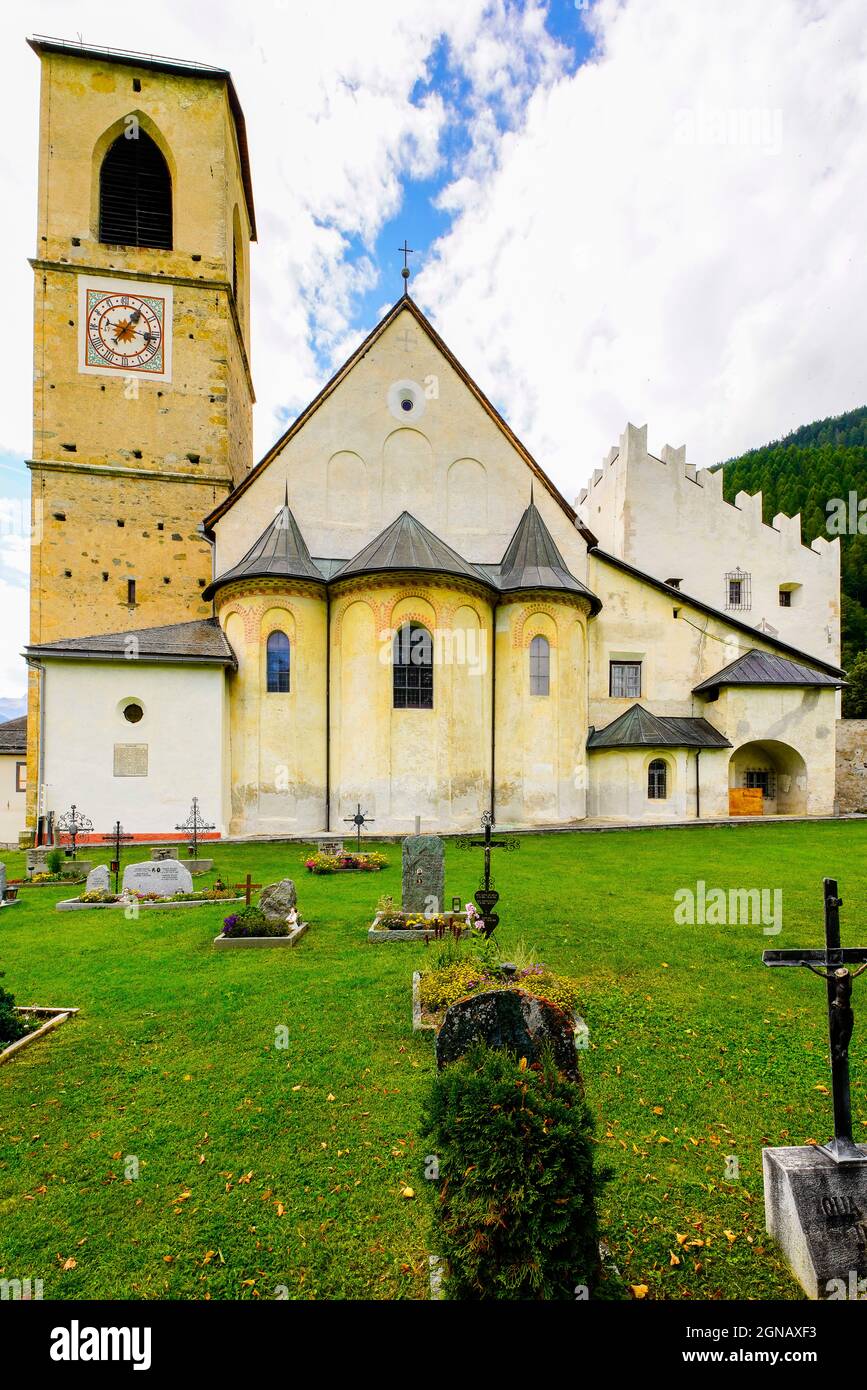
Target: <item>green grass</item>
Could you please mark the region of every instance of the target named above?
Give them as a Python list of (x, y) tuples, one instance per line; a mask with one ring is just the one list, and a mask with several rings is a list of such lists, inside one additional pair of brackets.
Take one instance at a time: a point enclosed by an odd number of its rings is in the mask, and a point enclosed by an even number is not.
[[(0, 914), (0, 966), (19, 1003), (80, 1006), (80, 1015), (0, 1069), (0, 1277), (43, 1278), (45, 1298), (270, 1298), (284, 1285), (290, 1298), (426, 1298), (431, 1205), (417, 1133), (420, 1108), (434, 1067), (432, 1039), (410, 1031), (410, 976), (429, 956), (424, 945), (368, 946), (364, 937), (380, 892), (399, 893), (400, 846), (382, 846), (392, 863), (382, 874), (312, 877), (300, 867), (301, 847), (261, 844), (215, 848), (216, 869), (227, 882), (297, 877), (301, 908), (314, 925), (294, 950), (212, 950), (226, 906), (145, 913), (132, 923), (120, 912), (56, 913), (62, 889), (23, 890), (21, 905)], [(601, 1226), (624, 1280), (658, 1298), (797, 1298), (799, 1291), (764, 1233), (760, 1146), (826, 1139), (832, 1130), (822, 984), (809, 972), (767, 972), (759, 961), (766, 946), (822, 943), (821, 878), (828, 873), (842, 882), (844, 941), (866, 944), (867, 824), (851, 822), (522, 838), (520, 851), (497, 858), (502, 946), (524, 939), (552, 968), (579, 978), (591, 1049), (581, 1057), (601, 1155), (616, 1171), (606, 1191)], [(675, 926), (672, 894), (700, 877), (713, 887), (783, 887), (784, 930), (769, 939), (758, 926)], [(852, 1049), (855, 1137), (867, 1136), (864, 1033), (867, 999), (856, 984), (857, 1029)], [(478, 859), (447, 847), (447, 893), (467, 898), (477, 885)], [(725, 1156), (739, 1159), (739, 1180), (725, 1181)], [(138, 1180), (124, 1180), (128, 1155), (140, 1162)], [(23, 856), (9, 854), (9, 877), (22, 870)], [(287, 1029), (288, 1049), (274, 1047), (279, 1027)]]

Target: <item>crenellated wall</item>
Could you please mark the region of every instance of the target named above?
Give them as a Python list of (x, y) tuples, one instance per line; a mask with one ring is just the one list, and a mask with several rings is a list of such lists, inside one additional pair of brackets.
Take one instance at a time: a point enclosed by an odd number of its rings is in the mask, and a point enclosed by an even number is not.
[[(658, 459), (647, 451), (647, 427), (628, 426), (574, 504), (603, 549), (662, 580), (680, 579), (682, 591), (822, 660), (840, 663), (840, 540), (815, 539), (810, 547), (802, 543), (800, 518), (776, 514), (770, 527), (762, 522), (762, 495), (739, 492), (733, 505), (723, 499), (723, 470), (697, 470), (686, 462), (686, 449), (664, 446)], [(748, 578), (749, 607), (729, 610), (726, 576), (739, 570)], [(790, 607), (780, 606), (780, 588), (790, 591)]]

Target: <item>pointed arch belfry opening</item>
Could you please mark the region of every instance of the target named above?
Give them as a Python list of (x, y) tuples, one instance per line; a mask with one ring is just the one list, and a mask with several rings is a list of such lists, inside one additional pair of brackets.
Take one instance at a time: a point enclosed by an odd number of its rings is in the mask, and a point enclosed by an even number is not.
[(157, 141), (148, 132), (137, 115), (131, 114), (122, 124), (120, 131), (108, 142), (100, 160), (98, 180), (98, 238), (104, 243), (171, 250), (173, 246), (173, 198), (172, 177), (168, 162)]

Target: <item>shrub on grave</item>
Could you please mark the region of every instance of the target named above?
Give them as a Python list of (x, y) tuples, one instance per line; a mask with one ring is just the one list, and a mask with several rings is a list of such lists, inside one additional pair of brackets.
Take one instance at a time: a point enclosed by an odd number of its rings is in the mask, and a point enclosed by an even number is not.
[(59, 848), (53, 848), (47, 856), (46, 860), (48, 871), (53, 875), (59, 875), (60, 873), (63, 861), (63, 856)]
[(427, 1149), (438, 1161), (434, 1248), (445, 1261), (444, 1291), (447, 1298), (470, 1300), (574, 1299), (578, 1284), (592, 1289), (599, 1273), (597, 1206), (600, 1189), (611, 1173), (594, 1167), (592, 1117), (578, 1087), (558, 1074), (549, 1054), (533, 1067), (509, 1052), (491, 1049), (479, 1042), (462, 1058), (438, 1072), (425, 1109), (422, 1131)]
[(0, 1048), (17, 1041), (31, 1030), (31, 1025), (26, 1022), (24, 1016), (15, 1012), (15, 1003), (14, 996), (0, 985)]

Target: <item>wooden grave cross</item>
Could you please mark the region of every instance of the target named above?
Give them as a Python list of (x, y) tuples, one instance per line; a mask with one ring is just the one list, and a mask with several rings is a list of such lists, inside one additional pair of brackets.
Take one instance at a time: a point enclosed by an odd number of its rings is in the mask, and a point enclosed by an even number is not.
[(253, 882), (251, 874), (248, 872), (244, 882), (232, 885), (233, 889), (244, 890), (246, 908), (251, 905), (252, 890), (261, 888), (262, 884)]

